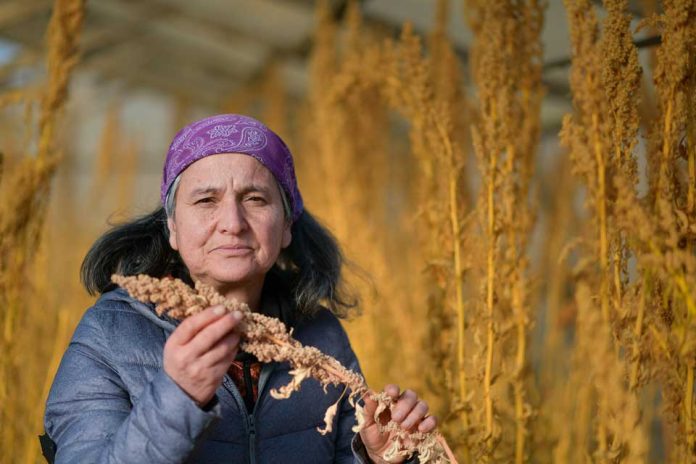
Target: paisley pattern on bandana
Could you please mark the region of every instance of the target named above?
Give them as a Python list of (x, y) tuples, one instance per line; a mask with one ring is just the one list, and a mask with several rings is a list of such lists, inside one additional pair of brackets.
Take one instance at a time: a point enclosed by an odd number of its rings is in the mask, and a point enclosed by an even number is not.
[(209, 117), (186, 126), (177, 133), (172, 142), (166, 157), (161, 188), (161, 202), (165, 203), (168, 190), (176, 177), (191, 164), (206, 156), (223, 153), (242, 153), (254, 157), (272, 173), (285, 192), (291, 205), (294, 221), (299, 217), (303, 209), (303, 202), (297, 184), (292, 156), (288, 148), (281, 138), (262, 123), (248, 116), (232, 114), (224, 114)]
[(234, 125), (225, 125), (227, 126), (218, 125), (212, 129), (207, 132), (211, 139), (218, 137), (226, 137), (233, 133), (238, 132)]

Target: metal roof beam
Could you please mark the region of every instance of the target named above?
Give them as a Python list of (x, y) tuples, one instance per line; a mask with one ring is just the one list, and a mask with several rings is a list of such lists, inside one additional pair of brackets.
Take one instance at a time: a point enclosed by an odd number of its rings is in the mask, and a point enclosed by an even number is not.
[(239, 86), (241, 81), (224, 75), (209, 73), (199, 67), (176, 67), (175, 60), (171, 61), (153, 58), (152, 49), (148, 47), (142, 47), (135, 51), (131, 45), (125, 44), (115, 48), (107, 54), (101, 55), (87, 63), (84, 68), (98, 73), (103, 76), (122, 80), (131, 85), (139, 83), (156, 88), (165, 93), (188, 96), (205, 102), (209, 104), (223, 100)]

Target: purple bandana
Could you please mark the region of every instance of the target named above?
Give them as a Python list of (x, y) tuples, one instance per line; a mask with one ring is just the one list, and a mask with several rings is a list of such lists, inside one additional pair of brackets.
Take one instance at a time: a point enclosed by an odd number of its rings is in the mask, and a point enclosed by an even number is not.
[(196, 161), (207, 156), (222, 153), (242, 153), (253, 157), (268, 169), (279, 183), (286, 194), (292, 210), (293, 221), (298, 219), (303, 210), (303, 202), (297, 185), (291, 153), (281, 138), (262, 123), (248, 116), (232, 114), (225, 114), (209, 117), (193, 123), (180, 130), (174, 138), (166, 156), (161, 187), (161, 201), (164, 206), (167, 193), (175, 178), (190, 165)]

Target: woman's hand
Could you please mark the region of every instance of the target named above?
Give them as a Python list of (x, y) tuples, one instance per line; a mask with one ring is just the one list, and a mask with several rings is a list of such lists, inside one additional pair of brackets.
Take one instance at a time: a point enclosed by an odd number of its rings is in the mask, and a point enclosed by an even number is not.
[[(419, 399), (415, 392), (407, 389), (400, 394), (398, 385), (389, 384), (385, 386), (384, 391), (397, 402), (392, 404), (391, 412), (388, 408), (378, 417), (383, 426), (391, 419), (398, 423), (402, 429), (411, 432), (432, 432), (437, 426), (437, 419), (433, 416), (427, 416), (428, 408), (427, 403)], [(390, 445), (392, 436), (388, 432), (380, 433), (374, 419), (374, 415), (378, 404), (367, 396), (364, 399), (366, 424), (360, 432), (360, 436), (370, 458), (377, 463), (386, 462), (381, 457)], [(391, 462), (403, 462), (402, 458)]]
[(213, 306), (184, 320), (173, 332), (164, 346), (163, 359), (164, 370), (201, 408), (212, 399), (224, 376), (235, 357), (238, 350), (240, 335), (236, 329), (243, 315), (237, 311), (228, 314), (222, 306)]

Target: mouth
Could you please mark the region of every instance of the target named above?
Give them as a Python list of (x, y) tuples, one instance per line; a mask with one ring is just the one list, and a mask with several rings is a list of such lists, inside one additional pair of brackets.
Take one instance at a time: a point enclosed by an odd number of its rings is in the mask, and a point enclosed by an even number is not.
[(244, 245), (223, 245), (213, 249), (214, 252), (218, 252), (230, 256), (242, 256), (250, 253), (253, 251), (252, 247)]

